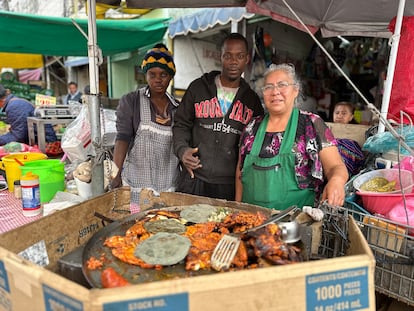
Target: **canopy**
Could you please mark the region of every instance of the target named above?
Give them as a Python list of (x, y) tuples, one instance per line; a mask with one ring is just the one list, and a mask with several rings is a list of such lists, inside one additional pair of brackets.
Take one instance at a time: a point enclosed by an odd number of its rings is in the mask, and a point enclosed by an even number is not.
[[(321, 31), (322, 36), (329, 37), (338, 35), (359, 36), (389, 37), (391, 34), (387, 28), (392, 18), (396, 16), (399, 4), (399, 0), (321, 0), (314, 1), (304, 0), (286, 0), (286, 3), (299, 15), (306, 25), (308, 25), (312, 32)], [(290, 25), (303, 30), (303, 28), (285, 4), (283, 0), (270, 0), (266, 1), (252, 0), (248, 0), (246, 6), (248, 12), (269, 16), (276, 20)], [(414, 1), (407, 1), (405, 6), (404, 15), (414, 15)]]
[(206, 30), (212, 28), (218, 24), (221, 25), (225, 25), (231, 22), (238, 22), (244, 18), (251, 18), (255, 14), (247, 13), (245, 7), (238, 7), (236, 8), (211, 8), (205, 9), (189, 15), (184, 16), (170, 22), (168, 30), (170, 38), (173, 38), (178, 35), (186, 35), (190, 32), (195, 33), (201, 32)]
[[(88, 56), (88, 47), (87, 40), (75, 26), (70, 18), (50, 17), (22, 14), (0, 11), (0, 27), (2, 30), (2, 40), (0, 40), (0, 52), (8, 52), (38, 54), (60, 56)], [(167, 19), (134, 19), (132, 20), (97, 20), (96, 23), (98, 36), (97, 38), (98, 44), (105, 56), (123, 52), (131, 51), (162, 41), (164, 35), (167, 29)], [(83, 30), (86, 34), (88, 31), (88, 21), (85, 19), (75, 19), (75, 21)]]

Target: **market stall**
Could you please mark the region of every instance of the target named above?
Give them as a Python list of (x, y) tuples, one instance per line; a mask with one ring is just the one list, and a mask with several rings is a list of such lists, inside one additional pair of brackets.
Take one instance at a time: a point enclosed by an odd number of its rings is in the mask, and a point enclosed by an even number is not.
[[(304, 310), (331, 308), (336, 305), (348, 305), (354, 309), (375, 310), (374, 283), (374, 263), (371, 251), (354, 221), (343, 214), (328, 214), (325, 230), (319, 231), (322, 235), (320, 245), (313, 250), (318, 258), (312, 261), (290, 264), (288, 269), (281, 265), (218, 272), (206, 270), (204, 275), (192, 275), (191, 271), (182, 279), (170, 273), (163, 273), (163, 269), (151, 273), (157, 276), (148, 282), (139, 283), (140, 278), (145, 275), (129, 275), (136, 284), (121, 288), (99, 288), (89, 289), (59, 275), (59, 259), (80, 247), (103, 229), (109, 219), (124, 219), (129, 205), (129, 190), (124, 188), (97, 197), (41, 219), (36, 222), (5, 233), (0, 236), (1, 279), (6, 286), (2, 290), (2, 302), (11, 306), (12, 311), (33, 308), (47, 310), (56, 305), (62, 305), (68, 310), (133, 310), (140, 306), (149, 310), (250, 310), (259, 307), (263, 310), (291, 310), (293, 301), (295, 307)], [(201, 204), (229, 210), (255, 213), (264, 209), (257, 206), (175, 193), (161, 193), (161, 197), (154, 197), (150, 192), (141, 196), (143, 212), (134, 217), (139, 218), (158, 211), (165, 212)], [(338, 236), (336, 228), (328, 223), (334, 223), (347, 232), (347, 237)], [(110, 224), (104, 232), (108, 232), (113, 228), (127, 223), (122, 221)], [(328, 289), (337, 290), (334, 296), (327, 297)], [(102, 246), (103, 240), (93, 239)], [(36, 263), (22, 259), (18, 254)], [(104, 263), (111, 266), (111, 259)]]

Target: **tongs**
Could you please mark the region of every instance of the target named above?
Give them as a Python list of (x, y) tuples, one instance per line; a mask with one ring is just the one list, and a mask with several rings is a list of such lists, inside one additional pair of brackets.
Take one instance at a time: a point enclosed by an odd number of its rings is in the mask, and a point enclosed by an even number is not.
[(274, 223), (282, 219), (290, 213), (290, 212), (299, 210), (297, 206), (292, 206), (276, 214), (275, 214), (270, 217), (265, 222), (260, 225), (241, 232), (227, 234), (222, 237), (216, 246), (211, 257), (211, 264), (212, 268), (218, 271), (229, 268), (238, 250), (240, 243), (242, 235), (256, 230), (264, 227), (269, 224)]

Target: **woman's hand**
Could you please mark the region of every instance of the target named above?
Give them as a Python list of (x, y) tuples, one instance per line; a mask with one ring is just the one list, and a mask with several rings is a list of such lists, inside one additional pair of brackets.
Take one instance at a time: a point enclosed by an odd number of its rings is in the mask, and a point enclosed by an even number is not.
[(327, 147), (320, 151), (320, 157), (325, 175), (328, 181), (324, 189), (322, 194), (321, 201), (327, 200), (329, 205), (336, 206), (343, 206), (345, 198), (345, 184), (349, 178), (347, 169), (345, 165), (342, 160), (341, 156), (336, 146), (330, 146), (332, 147)]
[(336, 178), (334, 177), (329, 180), (324, 189), (322, 194), (321, 201), (322, 202), (326, 200), (327, 200), (328, 204), (332, 206), (342, 206), (344, 205), (345, 195), (345, 190), (344, 186), (345, 184), (342, 179), (343, 178)]

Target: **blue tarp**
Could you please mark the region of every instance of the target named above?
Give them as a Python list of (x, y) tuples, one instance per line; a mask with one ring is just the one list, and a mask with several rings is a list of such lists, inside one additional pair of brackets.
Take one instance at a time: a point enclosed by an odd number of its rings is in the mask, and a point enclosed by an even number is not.
[(186, 35), (190, 32), (195, 33), (201, 32), (214, 27), (216, 24), (224, 25), (232, 21), (238, 22), (245, 18), (251, 18), (255, 14), (247, 13), (245, 7), (238, 7), (236, 8), (212, 8), (204, 9), (192, 14), (185, 16), (181, 17), (170, 22), (168, 30), (170, 38), (173, 38), (178, 35)]

